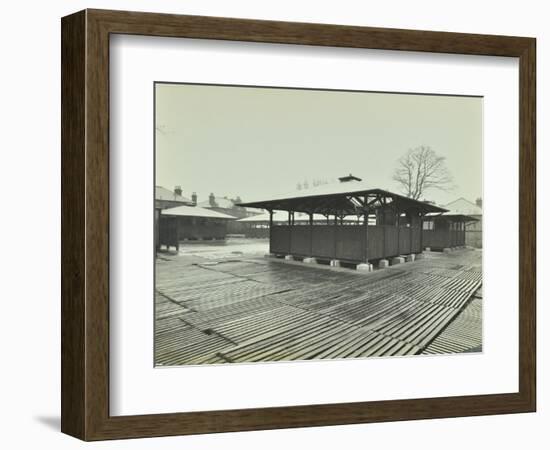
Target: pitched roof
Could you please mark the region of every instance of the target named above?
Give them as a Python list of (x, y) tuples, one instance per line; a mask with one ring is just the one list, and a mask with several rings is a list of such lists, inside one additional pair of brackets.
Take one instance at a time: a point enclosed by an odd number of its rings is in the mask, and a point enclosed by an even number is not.
[(444, 208), (448, 209), (450, 214), (476, 215), (482, 215), (482, 208), (475, 204), (461, 197), (451, 202), (444, 206)]
[(185, 203), (192, 204), (191, 200), (185, 197), (178, 195), (172, 191), (161, 186), (155, 186), (155, 200), (175, 201)]
[[(216, 207), (228, 209), (234, 208), (235, 204), (232, 200), (224, 197), (215, 197)], [(212, 207), (209, 199), (206, 200), (198, 203), (198, 206), (209, 208)]]
[(392, 198), (395, 203), (403, 209), (412, 208), (417, 208), (425, 212), (445, 212), (446, 209), (428, 203), (415, 200), (381, 189), (375, 188), (362, 181), (351, 179), (341, 182), (321, 185), (303, 190), (298, 190), (279, 195), (275, 195), (268, 199), (241, 203), (239, 206), (254, 207), (277, 210), (311, 211), (333, 213), (337, 211), (343, 214), (353, 214), (357, 211), (357, 207), (350, 197), (374, 194)]
[(441, 214), (437, 213), (430, 213), (426, 214), (425, 219), (431, 220), (439, 217), (447, 219), (452, 222), (460, 221), (471, 222), (479, 222), (478, 218), (471, 216), (450, 211)]
[(185, 205), (176, 207), (163, 210), (162, 213), (163, 216), (172, 216), (195, 217), (233, 220), (237, 218), (232, 216), (215, 211), (211, 209), (202, 208), (197, 206), (190, 206)]

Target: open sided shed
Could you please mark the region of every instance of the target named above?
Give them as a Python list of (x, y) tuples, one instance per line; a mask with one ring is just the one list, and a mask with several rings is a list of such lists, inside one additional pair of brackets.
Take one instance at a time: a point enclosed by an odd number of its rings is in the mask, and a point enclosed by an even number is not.
[[(436, 212), (441, 213), (447, 210), (428, 203), (418, 201), (381, 189), (369, 187), (358, 178), (351, 175), (339, 179), (339, 183), (323, 185), (291, 194), (253, 202), (243, 203), (242, 206), (266, 209), (270, 214), (270, 253), (275, 254), (358, 263), (366, 263), (370, 261), (405, 254), (421, 252), (423, 248), (421, 226), (422, 218), (425, 214)], [(287, 211), (287, 220), (285, 224), (279, 224), (273, 221), (273, 211)], [(306, 213), (310, 219), (304, 223), (296, 222), (296, 213)], [(314, 214), (319, 214), (327, 218), (324, 223), (314, 222)], [(358, 220), (354, 221), (347, 220), (353, 217)]]
[(429, 248), (433, 250), (442, 250), (454, 247), (461, 247), (466, 245), (466, 228), (467, 224), (479, 221), (476, 218), (451, 211), (437, 215), (428, 215), (424, 217), (422, 234), (423, 238), (423, 244), (424, 248)]
[[(241, 232), (248, 238), (269, 238), (270, 222), (279, 225), (288, 223), (288, 215), (283, 211), (274, 211), (272, 216), (269, 212), (243, 218), (236, 221), (240, 226)], [(309, 224), (309, 215), (304, 213), (296, 213), (294, 220), (295, 224)], [(320, 214), (314, 214), (313, 219), (316, 224), (326, 224), (327, 220), (326, 217)]]
[(157, 248), (163, 245), (167, 247), (173, 246), (179, 249), (179, 242), (183, 240), (193, 240), (204, 239), (208, 240), (221, 239), (225, 239), (226, 235), (226, 229), (228, 221), (235, 220), (235, 217), (208, 209), (195, 206), (181, 206), (162, 210), (157, 210), (159, 219), (158, 222), (158, 239)]

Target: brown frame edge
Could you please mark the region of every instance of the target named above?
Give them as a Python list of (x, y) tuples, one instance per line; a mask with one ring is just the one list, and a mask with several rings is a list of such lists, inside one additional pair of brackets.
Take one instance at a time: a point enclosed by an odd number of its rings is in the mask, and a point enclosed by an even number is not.
[[(61, 428), (64, 433), (86, 440), (130, 438), (391, 421), (526, 412), (536, 410), (536, 178), (536, 133), (535, 110), (536, 40), (531, 38), (301, 23), (280, 22), (103, 10), (84, 10), (62, 19), (62, 296), (62, 373)], [(253, 409), (113, 417), (109, 415), (109, 218), (109, 35), (113, 33), (361, 48), (518, 57), (520, 61), (520, 196), (519, 211), (520, 223), (519, 393), (298, 406)]]

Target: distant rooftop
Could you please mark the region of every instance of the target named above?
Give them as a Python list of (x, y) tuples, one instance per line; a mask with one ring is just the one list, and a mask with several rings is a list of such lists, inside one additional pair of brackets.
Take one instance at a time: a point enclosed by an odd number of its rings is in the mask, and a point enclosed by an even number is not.
[(462, 197), (461, 197), (449, 203), (445, 205), (444, 204), (444, 208), (449, 210), (449, 213), (468, 215), (482, 215), (482, 208), (474, 203), (473, 203)]
[(192, 204), (192, 202), (189, 198), (179, 195), (172, 191), (161, 186), (155, 186), (155, 200), (173, 201), (185, 203)]
[(167, 209), (162, 212), (162, 216), (172, 216), (195, 217), (232, 220), (236, 219), (235, 217), (212, 210), (196, 206), (187, 206), (185, 205)]
[(448, 211), (441, 214), (431, 213), (427, 214), (428, 217), (441, 216), (450, 218), (452, 220), (456, 220), (472, 222), (476, 222), (480, 220), (474, 216), (482, 216), (482, 208), (479, 206), (461, 197), (443, 206)]
[[(235, 205), (235, 204), (231, 199), (224, 197), (214, 197), (214, 200), (216, 204), (215, 208), (216, 207), (227, 209), (232, 209)], [(209, 197), (207, 199), (198, 203), (198, 206), (205, 207), (207, 208), (212, 207)]]

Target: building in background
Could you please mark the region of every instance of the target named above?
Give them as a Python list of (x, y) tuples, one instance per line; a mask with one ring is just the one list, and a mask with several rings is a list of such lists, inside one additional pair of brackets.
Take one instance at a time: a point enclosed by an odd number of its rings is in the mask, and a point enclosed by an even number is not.
[[(270, 222), (277, 225), (288, 223), (289, 220), (288, 213), (284, 211), (274, 211), (272, 216), (267, 212), (250, 216), (237, 220), (236, 223), (240, 228), (245, 237), (250, 238), (269, 238)], [(309, 224), (309, 215), (305, 213), (301, 213), (295, 213), (294, 222), (296, 224), (301, 224), (305, 225)], [(313, 219), (316, 224), (327, 224), (327, 217), (320, 214), (314, 214)]]
[[(234, 199), (226, 196), (222, 197), (217, 197), (214, 193), (210, 193), (208, 199), (197, 203), (197, 206), (208, 209), (240, 219), (250, 217), (264, 213), (265, 211), (261, 209), (251, 208), (247, 208), (239, 205), (242, 201), (239, 195)], [(227, 233), (233, 235), (237, 235), (245, 237), (249, 237), (250, 225), (236, 220), (227, 224)], [(193, 199), (197, 202), (196, 194), (192, 194), (194, 195)]]
[(446, 205), (444, 205), (444, 208), (449, 210), (451, 213), (469, 216), (477, 220), (476, 221), (472, 221), (466, 224), (465, 235), (465, 242), (467, 246), (478, 248), (482, 248), (482, 198), (477, 198), (475, 204), (461, 197)]
[(456, 247), (462, 247), (466, 245), (466, 230), (467, 226), (478, 221), (474, 217), (450, 211), (445, 213), (432, 215), (428, 213), (423, 219), (423, 225), (422, 236), (423, 248), (428, 249), (442, 251)]
[(160, 213), (158, 225), (159, 235), (157, 249), (164, 245), (167, 249), (173, 246), (179, 251), (179, 243), (185, 240), (189, 241), (200, 240), (225, 240), (227, 233), (227, 227), (228, 223), (235, 220), (235, 217), (231, 216), (208, 209), (195, 206), (183, 206), (166, 209)]
[(182, 195), (182, 188), (178, 186), (172, 191), (160, 186), (155, 186), (155, 247), (158, 251), (163, 245), (167, 248), (174, 247), (178, 250), (180, 241), (187, 240), (221, 240), (226, 238), (228, 223), (234, 221), (237, 217), (209, 209), (196, 206), (197, 195), (193, 193), (190, 199)]
[(176, 186), (173, 192), (161, 186), (155, 186), (155, 209), (165, 209), (179, 206), (188, 205), (193, 205), (193, 201), (190, 199), (182, 195), (182, 190), (180, 186)]
[(222, 197), (218, 197), (211, 193), (208, 198), (208, 199), (197, 203), (198, 206), (205, 208), (211, 209), (218, 212), (231, 215), (239, 219), (263, 213), (265, 211), (252, 208), (246, 208), (238, 205), (242, 202), (241, 197), (231, 198), (226, 196)]

